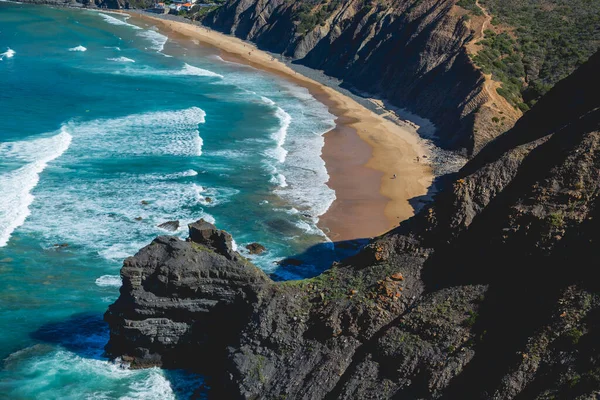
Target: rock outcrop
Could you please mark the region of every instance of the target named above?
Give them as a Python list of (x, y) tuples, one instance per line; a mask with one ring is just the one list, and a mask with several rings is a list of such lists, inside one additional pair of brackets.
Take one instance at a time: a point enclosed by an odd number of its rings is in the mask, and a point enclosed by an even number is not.
[(371, 242), (360, 253), (312, 279), (275, 283), (240, 258), (232, 259), (217, 250), (225, 235), (211, 227), (202, 235), (201, 244), (162, 236), (123, 264), (121, 296), (105, 315), (112, 330), (108, 353), (131, 361), (135, 366), (191, 364), (192, 368), (207, 371), (206, 359), (210, 361), (214, 398), (271, 399), (534, 399), (539, 398), (592, 399), (600, 395), (600, 291), (595, 269), (600, 260), (595, 245), (600, 238), (600, 109), (599, 52), (571, 76), (562, 81), (511, 129), (486, 147), (458, 173), (453, 184), (438, 196), (433, 204), (395, 230)]
[(250, 254), (262, 254), (266, 249), (264, 246), (258, 243), (251, 243), (246, 246), (246, 248)]
[(179, 221), (175, 220), (176, 221), (169, 221), (159, 224), (158, 227), (173, 232), (178, 230), (180, 225)]
[(210, 355), (215, 348), (222, 349), (232, 337), (236, 337), (239, 325), (247, 316), (250, 302), (255, 300), (257, 288), (271, 281), (261, 270), (250, 264), (231, 248), (231, 235), (202, 220), (189, 225), (190, 238), (185, 242), (176, 237), (160, 236), (134, 256), (125, 260), (121, 273), (123, 284), (120, 297), (109, 309), (105, 317), (111, 328), (111, 340), (106, 352), (113, 357), (120, 357), (135, 367), (161, 366), (196, 367), (188, 364)]
[[(231, 0), (203, 20), (203, 24), (254, 42), (261, 48), (291, 57), (298, 63), (323, 71), (329, 75), (343, 80), (344, 85), (365, 93), (377, 94), (394, 106), (407, 109), (431, 120), (437, 125), (441, 145), (454, 149), (465, 149), (470, 153), (475, 153), (488, 141), (510, 127), (509, 123), (501, 127), (478, 129), (478, 112), (489, 96), (484, 87), (485, 77), (471, 62), (465, 46), (474, 37), (475, 31), (470, 28), (468, 19), (455, 6), (456, 0), (400, 0), (367, 2), (359, 0), (321, 2), (282, 0)], [(303, 23), (302, 18), (310, 21), (317, 15), (321, 16), (321, 23)], [(486, 108), (484, 121), (496, 115), (492, 109)], [(302, 11), (305, 6), (311, 11)]]

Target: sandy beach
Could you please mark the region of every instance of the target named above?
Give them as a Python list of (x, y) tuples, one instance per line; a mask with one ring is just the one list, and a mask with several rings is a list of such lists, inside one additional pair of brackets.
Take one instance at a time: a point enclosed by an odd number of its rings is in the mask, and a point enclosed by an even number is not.
[(192, 38), (202, 44), (218, 48), (224, 59), (246, 64), (278, 75), (308, 89), (315, 98), (325, 104), (336, 118), (336, 128), (325, 134), (325, 144), (322, 153), (330, 178), (328, 184), (336, 193), (336, 200), (325, 214), (320, 217), (319, 225), (333, 241), (349, 240), (358, 238), (373, 237), (386, 232), (413, 215), (414, 211), (408, 200), (425, 195), (434, 178), (432, 168), (422, 160), (428, 153), (427, 147), (412, 127), (398, 125), (366, 108), (351, 98), (331, 88), (298, 73), (266, 52), (260, 51), (253, 45), (234, 37), (188, 23), (168, 20), (145, 14), (131, 13), (132, 17), (150, 20), (167, 33), (172, 32)]

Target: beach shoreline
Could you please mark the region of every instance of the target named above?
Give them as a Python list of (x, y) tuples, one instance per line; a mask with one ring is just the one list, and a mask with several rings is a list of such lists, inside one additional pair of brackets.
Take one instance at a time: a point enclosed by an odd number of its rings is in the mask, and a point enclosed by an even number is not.
[(162, 29), (195, 39), (198, 43), (218, 49), (225, 60), (250, 65), (259, 69), (279, 76), (297, 85), (304, 87), (319, 101), (323, 103), (336, 118), (336, 127), (324, 135), (325, 143), (321, 154), (330, 177), (328, 186), (336, 192), (336, 199), (325, 214), (320, 216), (318, 225), (333, 242), (373, 237), (385, 233), (414, 214), (414, 209), (409, 200), (426, 195), (434, 179), (433, 168), (425, 161), (430, 153), (430, 149), (417, 133), (417, 129), (409, 124), (404, 126), (386, 118), (386, 114), (378, 114), (352, 98), (329, 86), (302, 75), (267, 52), (259, 50), (252, 44), (237, 38), (191, 23), (129, 10), (128, 15), (156, 23)]

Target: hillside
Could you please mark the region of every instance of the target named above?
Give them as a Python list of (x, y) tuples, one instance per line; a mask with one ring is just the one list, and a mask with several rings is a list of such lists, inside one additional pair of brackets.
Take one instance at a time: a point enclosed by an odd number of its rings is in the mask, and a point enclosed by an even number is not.
[[(473, 155), (490, 140), (505, 131), (549, 89), (559, 80), (567, 76), (600, 47), (600, 4), (592, 1), (540, 0), (512, 1), (442, 0), (395, 0), (391, 1), (339, 0), (320, 1), (264, 0), (229, 0), (221, 7), (202, 17), (203, 23), (216, 29), (256, 42), (260, 48), (283, 54), (303, 64), (343, 80), (345, 85), (361, 93), (378, 94), (394, 106), (407, 109), (431, 120), (437, 125), (441, 145), (449, 148), (465, 149)], [(489, 15), (489, 23), (482, 21)]]
[(204, 222), (190, 226), (189, 241), (166, 237), (159, 238), (123, 263), (121, 295), (104, 316), (112, 331), (107, 353), (131, 362), (134, 367), (157, 365), (189, 368), (210, 374), (214, 398), (317, 399), (593, 399), (600, 394), (600, 300), (595, 268), (599, 261), (595, 243), (599, 240), (600, 114), (600, 80), (594, 78), (600, 68), (600, 52), (573, 74), (555, 85), (512, 129), (489, 144), (458, 173), (453, 184), (435, 198), (434, 203), (395, 230), (372, 241), (360, 254), (332, 267), (320, 276), (302, 281), (273, 282), (232, 250), (229, 235)]

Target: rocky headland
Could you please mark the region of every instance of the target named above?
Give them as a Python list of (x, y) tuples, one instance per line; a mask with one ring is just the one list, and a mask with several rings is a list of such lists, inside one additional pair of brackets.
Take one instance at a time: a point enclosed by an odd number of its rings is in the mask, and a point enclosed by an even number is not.
[(232, 249), (230, 235), (203, 221), (191, 225), (188, 241), (162, 236), (123, 263), (121, 296), (106, 312), (111, 334), (106, 353), (137, 366), (185, 367), (211, 375), (211, 392), (215, 398), (267, 399), (530, 399), (537, 398), (592, 399), (600, 396), (600, 295), (594, 268), (599, 261), (595, 243), (599, 240), (598, 187), (600, 176), (600, 90), (600, 52), (566, 79), (562, 80), (509, 130), (482, 149), (454, 178), (434, 202), (396, 229), (371, 241), (358, 255), (334, 265), (320, 276), (300, 281), (274, 282)]

